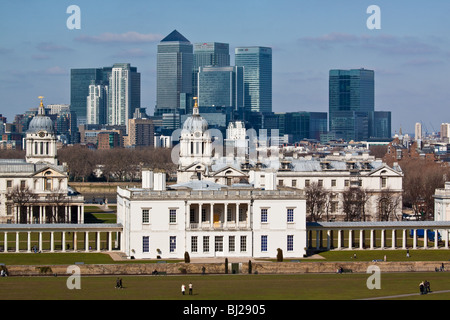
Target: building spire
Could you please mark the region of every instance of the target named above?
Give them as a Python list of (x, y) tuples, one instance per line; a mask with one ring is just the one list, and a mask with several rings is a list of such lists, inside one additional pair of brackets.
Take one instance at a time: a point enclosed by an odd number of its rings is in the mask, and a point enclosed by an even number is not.
[(193, 115), (199, 115), (198, 104), (197, 100), (199, 99), (196, 97), (193, 98), (195, 101), (193, 109)]
[(37, 97), (41, 100), (40, 105), (38, 111), (38, 115), (45, 115), (45, 108), (43, 103), (43, 99), (44, 97), (42, 96)]

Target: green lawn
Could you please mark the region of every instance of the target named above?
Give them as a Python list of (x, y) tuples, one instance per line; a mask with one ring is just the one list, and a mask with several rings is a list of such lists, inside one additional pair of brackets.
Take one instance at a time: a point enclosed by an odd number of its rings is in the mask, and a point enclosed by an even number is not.
[[(324, 275), (314, 274), (292, 275), (211, 275), (203, 276), (199, 275), (191, 276), (122, 276), (124, 289), (120, 290), (114, 288), (116, 277), (111, 276), (88, 276), (80, 278), (81, 289), (75, 289), (69, 290), (66, 285), (68, 277), (8, 277), (0, 279), (0, 300), (19, 300), (24, 299), (59, 300), (164, 300), (183, 299), (187, 301), (196, 300), (303, 300), (348, 300), (418, 293), (418, 284), (426, 278), (431, 284), (431, 288), (434, 292), (450, 289), (450, 273), (387, 273), (381, 275), (381, 289), (368, 289), (366, 285), (369, 274), (328, 274)], [(450, 293), (437, 293), (424, 296), (412, 295), (398, 299), (439, 299), (446, 300), (450, 299)], [(180, 288), (183, 283), (187, 286), (190, 281), (194, 286), (194, 296), (182, 296)]]

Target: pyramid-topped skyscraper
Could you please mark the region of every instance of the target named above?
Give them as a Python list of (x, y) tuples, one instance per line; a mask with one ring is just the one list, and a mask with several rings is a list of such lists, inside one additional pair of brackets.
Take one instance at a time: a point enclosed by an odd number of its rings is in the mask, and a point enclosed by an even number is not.
[(155, 116), (161, 116), (164, 114), (171, 114), (176, 118), (185, 113), (186, 103), (192, 99), (192, 81), (193, 59), (193, 45), (181, 34), (176, 29), (158, 43), (157, 56), (157, 98), (155, 112)]

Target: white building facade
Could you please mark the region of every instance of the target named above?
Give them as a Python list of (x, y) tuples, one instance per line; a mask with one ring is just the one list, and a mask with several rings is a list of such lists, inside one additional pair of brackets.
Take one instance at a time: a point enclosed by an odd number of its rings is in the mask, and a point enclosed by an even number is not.
[(265, 190), (250, 188), (230, 188), (212, 183), (195, 181), (164, 190), (144, 189), (118, 189), (117, 222), (123, 226), (123, 250), (127, 256), (133, 256), (138, 259), (183, 259), (186, 251), (191, 258), (222, 257), (275, 258), (278, 248), (282, 250), (284, 257), (298, 258), (306, 254), (306, 234), (305, 201), (301, 192), (293, 190)]

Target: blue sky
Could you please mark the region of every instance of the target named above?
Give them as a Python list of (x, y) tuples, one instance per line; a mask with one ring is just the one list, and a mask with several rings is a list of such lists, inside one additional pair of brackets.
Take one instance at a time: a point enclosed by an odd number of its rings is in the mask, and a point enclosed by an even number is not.
[[(438, 131), (441, 122), (450, 122), (450, 94), (448, 76), (450, 72), (450, 49), (449, 26), (450, 2), (443, 0), (422, 1), (388, 0), (238, 0), (219, 1), (213, 0), (167, 0), (163, 1), (141, 0), (92, 0), (1, 0), (0, 5), (2, 16), (0, 23), (0, 112), (11, 122), (15, 115), (38, 105), (38, 96), (45, 95), (45, 104), (70, 103), (70, 69), (109, 66), (117, 62), (129, 62), (141, 72), (142, 107), (146, 107), (152, 115), (156, 98), (156, 50), (158, 42), (175, 28), (193, 43), (211, 41), (229, 43), (232, 63), (234, 59), (234, 47), (248, 45), (269, 46), (273, 48), (273, 111), (328, 111), (328, 73), (330, 69), (366, 68), (375, 70), (375, 109), (381, 111), (392, 111), (392, 129), (394, 134), (401, 127), (404, 132), (413, 132), (415, 122), (422, 122), (427, 131)], [(379, 5), (381, 12), (381, 30), (369, 30), (365, 24), (370, 15), (366, 11), (370, 5)], [(69, 30), (65, 22), (71, 15), (65, 12), (70, 5), (78, 5), (81, 11), (81, 30)]]

